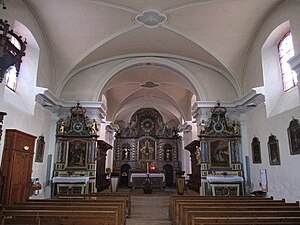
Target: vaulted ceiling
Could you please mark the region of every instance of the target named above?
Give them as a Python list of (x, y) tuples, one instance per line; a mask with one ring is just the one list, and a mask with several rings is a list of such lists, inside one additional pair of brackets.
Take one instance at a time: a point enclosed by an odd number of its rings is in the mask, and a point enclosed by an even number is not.
[[(283, 0), (119, 0), (23, 0), (32, 11), (47, 37), (54, 62), (56, 86), (56, 90), (64, 90), (58, 85), (65, 85), (72, 74), (78, 74), (82, 70), (102, 63), (109, 62), (119, 59), (126, 59), (138, 57), (150, 57), (167, 58), (188, 61), (214, 69), (236, 81), (237, 89), (242, 91), (243, 75), (243, 67), (246, 60), (248, 51), (257, 31), (269, 14)], [(195, 96), (200, 100), (192, 84), (174, 69), (148, 62), (129, 67), (119, 72), (105, 84), (104, 89), (100, 92), (106, 97), (108, 108), (108, 114), (111, 120), (124, 119), (133, 114), (136, 109), (143, 107), (154, 107), (163, 113), (166, 118), (179, 120), (183, 117), (186, 121), (191, 119), (190, 110), (191, 102)], [(99, 100), (103, 99), (99, 95)]]

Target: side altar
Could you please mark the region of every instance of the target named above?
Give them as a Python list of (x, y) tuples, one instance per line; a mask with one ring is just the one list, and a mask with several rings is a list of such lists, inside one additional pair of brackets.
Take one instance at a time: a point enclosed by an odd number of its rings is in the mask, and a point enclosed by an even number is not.
[(96, 191), (96, 174), (97, 140), (98, 137), (97, 132), (98, 131), (95, 119), (91, 120), (88, 116), (85, 115), (86, 109), (78, 104), (70, 109), (71, 116), (67, 116), (66, 118), (62, 118), (57, 122), (56, 141), (56, 158), (52, 180), (52, 196), (55, 196), (59, 193), (88, 193)]
[(220, 106), (219, 101), (216, 106), (211, 109), (211, 116), (207, 121), (202, 120), (200, 124), (199, 145), (199, 151), (197, 163), (201, 166), (201, 184), (200, 195), (222, 195), (226, 196), (231, 195), (238, 196), (244, 194), (244, 182), (242, 166), (240, 160), (240, 131), (238, 121), (232, 121), (226, 116), (227, 108)]

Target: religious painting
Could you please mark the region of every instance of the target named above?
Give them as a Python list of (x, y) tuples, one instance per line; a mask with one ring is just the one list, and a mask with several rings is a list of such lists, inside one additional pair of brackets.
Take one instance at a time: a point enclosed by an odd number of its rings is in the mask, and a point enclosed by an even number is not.
[(290, 152), (291, 156), (292, 155), (300, 154), (300, 124), (298, 119), (293, 118), (290, 122), (289, 126), (287, 130), (289, 142)]
[(279, 144), (277, 139), (275, 135), (270, 135), (269, 138), (268, 143), (269, 157), (270, 165), (279, 165), (281, 164), (280, 159)]
[(87, 142), (80, 140), (76, 140), (68, 143), (70, 144), (69, 145), (67, 159), (67, 167), (72, 167), (77, 168), (86, 167), (87, 149)]
[(252, 155), (253, 163), (259, 164), (257, 163), (262, 163), (261, 156), (260, 142), (258, 138), (256, 137), (255, 136), (252, 140)]
[(144, 139), (139, 141), (139, 159), (143, 161), (148, 161), (155, 160), (155, 141), (150, 139)]
[(37, 140), (37, 147), (35, 157), (35, 162), (43, 162), (44, 155), (44, 151), (45, 145), (44, 136), (39, 136)]
[(230, 156), (229, 141), (223, 140), (216, 140), (218, 141), (214, 141), (210, 142), (210, 151), (211, 167), (230, 167)]

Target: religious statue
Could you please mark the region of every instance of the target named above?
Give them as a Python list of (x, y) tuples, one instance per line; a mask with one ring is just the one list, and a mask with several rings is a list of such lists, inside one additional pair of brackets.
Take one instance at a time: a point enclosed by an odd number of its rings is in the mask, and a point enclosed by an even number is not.
[(200, 134), (205, 134), (205, 129), (206, 125), (204, 120), (202, 120), (200, 124)]
[(123, 150), (124, 153), (123, 158), (125, 160), (129, 160), (130, 149), (127, 147), (126, 146)]
[(170, 149), (166, 149), (165, 154), (165, 159), (166, 161), (170, 161), (171, 159), (171, 150)]
[(232, 128), (233, 126), (233, 131), (231, 132), (235, 135), (239, 134), (239, 124), (237, 122), (233, 121)]
[(200, 165), (201, 163), (201, 152), (199, 146), (196, 146), (195, 156), (197, 163), (197, 165)]
[(61, 120), (60, 123), (59, 129), (59, 133), (64, 133), (65, 131), (65, 125), (63, 120)]
[(96, 134), (98, 130), (96, 121), (94, 118), (92, 124), (90, 128), (90, 133), (92, 134)]

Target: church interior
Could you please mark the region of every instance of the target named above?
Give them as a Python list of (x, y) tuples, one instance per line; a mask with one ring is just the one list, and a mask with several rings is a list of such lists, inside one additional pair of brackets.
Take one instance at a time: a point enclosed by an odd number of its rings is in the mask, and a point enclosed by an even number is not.
[[(149, 186), (154, 200), (156, 191), (164, 191), (161, 197), (169, 197), (172, 191), (180, 195), (185, 192), (192, 193), (195, 198), (212, 197), (257, 197), (265, 199), (281, 199), (292, 204), (300, 200), (299, 178), (300, 136), (300, 0), (174, 0), (170, 1), (134, 0), (0, 0), (0, 158), (1, 162), (0, 187), (0, 198), (7, 216), (14, 210), (4, 206), (32, 200), (56, 199), (60, 196), (76, 195), (93, 196), (115, 192), (138, 193), (137, 200), (144, 196), (139, 191)], [(177, 215), (177, 200), (174, 196), (169, 206), (171, 224), (192, 224), (187, 213), (187, 222)], [(191, 217), (194, 224), (215, 224), (201, 222), (201, 214)], [(123, 213), (116, 221), (102, 224), (126, 224)], [(97, 224), (92, 217), (85, 224)], [(100, 214), (107, 218), (111, 216), (98, 209)], [(300, 215), (296, 214), (297, 220), (294, 224), (300, 224)], [(73, 221), (58, 224), (77, 224)]]

